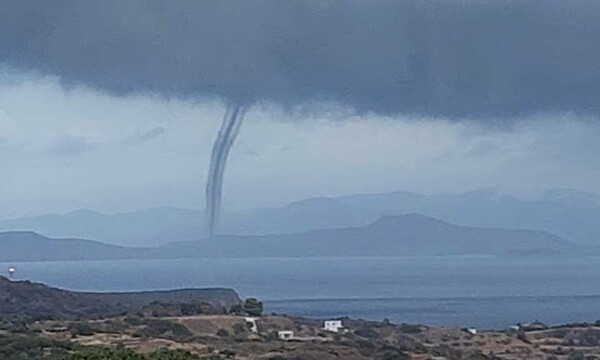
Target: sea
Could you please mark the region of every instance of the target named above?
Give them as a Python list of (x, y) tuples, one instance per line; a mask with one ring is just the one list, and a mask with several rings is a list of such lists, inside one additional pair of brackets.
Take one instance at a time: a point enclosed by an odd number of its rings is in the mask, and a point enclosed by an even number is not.
[(578, 322), (594, 322), (600, 318), (600, 258), (513, 258), (486, 256), (433, 256), (429, 257), (250, 258), (90, 261), (0, 263), (0, 269), (16, 268), (15, 279), (35, 281), (70, 290), (102, 292), (107, 291), (128, 291), (206, 287), (226, 287), (235, 289), (242, 297), (257, 297), (265, 303), (265, 312), (326, 319), (346, 316), (379, 321), (387, 319), (395, 323), (403, 323), (487, 329), (501, 329), (514, 324), (541, 321), (548, 324), (560, 324)]

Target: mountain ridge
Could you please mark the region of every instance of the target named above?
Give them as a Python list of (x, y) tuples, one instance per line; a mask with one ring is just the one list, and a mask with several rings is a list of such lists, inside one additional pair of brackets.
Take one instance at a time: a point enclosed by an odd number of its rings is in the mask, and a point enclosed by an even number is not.
[(569, 254), (582, 252), (579, 245), (549, 233), (535, 230), (518, 230), (461, 226), (419, 214), (408, 214), (399, 216), (386, 216), (366, 226), (313, 230), (290, 234), (252, 235), (219, 235), (212, 238), (176, 241), (156, 247), (128, 247), (112, 245), (96, 241), (77, 239), (52, 239), (30, 232), (16, 232), (0, 233), (0, 261), (51, 261), (84, 260), (155, 259), (222, 257), (252, 257), (383, 256), (459, 255), (500, 255), (514, 253), (546, 253)]
[[(471, 226), (519, 229), (527, 228), (549, 232), (581, 244), (598, 245), (600, 238), (600, 199), (597, 195), (571, 190), (549, 190), (534, 200), (524, 200), (491, 191), (474, 191), (461, 194), (419, 194), (406, 191), (397, 191), (385, 193), (357, 194), (335, 197), (319, 197), (292, 202), (284, 206), (223, 212), (221, 229), (223, 234), (252, 235), (287, 234), (320, 229), (361, 226), (365, 226), (376, 221), (382, 216), (420, 213), (455, 224)], [(19, 230), (31, 230), (52, 237), (66, 237), (90, 239), (117, 245), (136, 246), (156, 246), (179, 240), (197, 240), (204, 235), (204, 214), (200, 210), (160, 207), (124, 213), (106, 214), (83, 209), (64, 214), (54, 214), (5, 220), (0, 220), (0, 231)]]

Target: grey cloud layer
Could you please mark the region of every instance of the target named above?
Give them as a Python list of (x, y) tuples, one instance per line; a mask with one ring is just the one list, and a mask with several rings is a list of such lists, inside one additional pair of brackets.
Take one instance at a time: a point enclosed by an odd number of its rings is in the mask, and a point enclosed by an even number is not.
[(150, 141), (159, 137), (164, 134), (167, 130), (163, 127), (161, 126), (157, 126), (153, 128), (138, 136), (137, 140), (144, 142)]
[(76, 136), (69, 135), (58, 138), (47, 150), (48, 153), (54, 156), (68, 156), (77, 155), (88, 152), (93, 148), (93, 144), (86, 138), (82, 136)]
[(358, 1), (281, 1), (277, 0), (217, 1), (176, 0), (172, 1), (59, 1), (31, 0), (27, 1), (5, 1), (0, 4), (0, 60), (16, 68), (58, 75), (66, 83), (83, 83), (119, 94), (141, 91), (181, 97), (214, 96), (234, 101), (273, 101), (287, 107), (311, 101), (336, 101), (363, 111), (371, 111), (384, 114), (407, 113), (461, 117), (499, 118), (536, 112), (573, 111), (595, 115), (600, 114), (600, 2), (551, 0), (547, 1)]

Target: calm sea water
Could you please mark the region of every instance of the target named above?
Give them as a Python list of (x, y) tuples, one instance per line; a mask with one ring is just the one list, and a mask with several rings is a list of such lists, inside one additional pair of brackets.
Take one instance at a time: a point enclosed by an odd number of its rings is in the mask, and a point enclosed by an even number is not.
[(330, 317), (347, 316), (378, 320), (386, 318), (398, 323), (402, 322), (452, 326), (475, 326), (481, 328), (501, 328), (519, 322), (538, 320), (553, 324), (600, 319), (600, 259), (506, 259), (491, 257), (460, 257), (329, 258), (207, 259), (102, 261), (86, 262), (43, 262), (0, 264), (4, 269), (10, 265), (17, 267), (17, 279), (27, 279), (73, 290), (98, 291), (121, 291), (182, 288), (187, 287), (234, 287), (242, 297), (255, 296), (265, 301), (268, 312), (315, 317)]

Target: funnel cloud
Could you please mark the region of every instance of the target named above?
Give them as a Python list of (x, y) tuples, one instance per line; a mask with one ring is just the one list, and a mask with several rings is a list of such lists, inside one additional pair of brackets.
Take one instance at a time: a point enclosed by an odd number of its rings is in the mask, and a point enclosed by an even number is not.
[(218, 228), (220, 214), (224, 172), (229, 153), (239, 132), (245, 113), (245, 108), (241, 105), (233, 105), (228, 107), (222, 122), (221, 128), (213, 145), (206, 187), (206, 214), (207, 218), (206, 222), (207, 236), (212, 237)]

